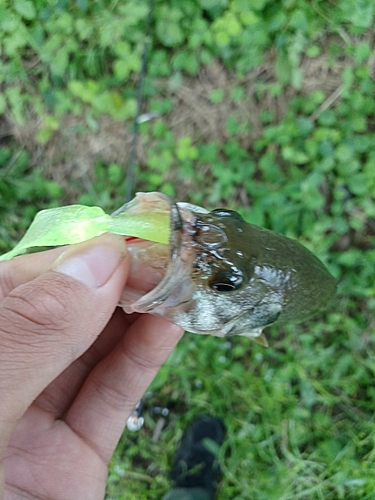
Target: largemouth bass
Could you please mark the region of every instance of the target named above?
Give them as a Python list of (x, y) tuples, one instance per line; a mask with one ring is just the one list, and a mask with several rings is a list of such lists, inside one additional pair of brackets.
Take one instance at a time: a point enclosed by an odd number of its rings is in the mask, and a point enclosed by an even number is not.
[(120, 304), (127, 313), (138, 312), (159, 315), (193, 333), (221, 336), (242, 335), (252, 338), (263, 345), (267, 344), (262, 330), (276, 321), (297, 322), (304, 320), (326, 305), (335, 293), (337, 283), (319, 259), (297, 241), (248, 223), (236, 212), (224, 209), (218, 209), (210, 212), (200, 207), (186, 203), (176, 203), (168, 196), (158, 193), (139, 193), (137, 197), (114, 214), (127, 213), (158, 212), (170, 214), (170, 236), (168, 245), (130, 238), (128, 243), (134, 275), (140, 275), (140, 286), (138, 282), (128, 284), (122, 295)]

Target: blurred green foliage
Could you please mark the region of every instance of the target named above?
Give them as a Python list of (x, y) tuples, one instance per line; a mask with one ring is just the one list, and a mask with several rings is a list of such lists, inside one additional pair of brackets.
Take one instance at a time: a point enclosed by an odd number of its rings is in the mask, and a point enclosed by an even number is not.
[[(93, 114), (107, 113), (117, 120), (123, 120), (133, 116), (135, 108), (134, 93), (131, 85), (123, 86), (124, 81), (133, 82), (140, 68), (148, 3), (131, 0), (123, 3), (112, 0), (100, 0), (96, 2), (60, 0), (56, 2), (49, 0), (4, 0), (0, 7), (0, 40), (2, 55), (0, 78), (4, 91), (0, 100), (0, 113), (8, 108), (16, 121), (23, 123), (27, 117), (26, 107), (30, 107), (44, 119), (51, 114), (56, 117), (66, 112), (81, 113), (84, 108)], [(217, 2), (201, 0), (159, 2), (154, 7), (153, 49), (149, 58), (149, 73), (152, 78), (174, 75), (179, 70), (195, 76), (201, 64), (207, 64), (215, 57), (240, 76), (262, 63), (267, 49), (273, 47), (277, 53), (276, 67), (280, 82), (300, 87), (301, 81), (300, 60), (305, 51), (312, 57), (320, 53), (319, 39), (323, 29), (344, 36), (344, 32), (360, 34), (372, 25), (374, 5), (372, 0), (344, 0), (339, 6), (319, 0), (296, 2), (289, 0), (270, 1), (224, 0)], [(364, 42), (357, 47), (356, 59), (360, 61), (369, 57), (372, 48)], [(52, 124), (47, 121), (42, 127), (40, 141), (47, 141), (58, 123)]]
[[(110, 466), (107, 500), (159, 499), (168, 488), (167, 472), (184, 425), (198, 413), (209, 412), (224, 418), (229, 436), (219, 456), (224, 472), (218, 499), (259, 500), (373, 500), (375, 488), (374, 460), (375, 426), (373, 411), (374, 394), (375, 230), (375, 86), (373, 74), (373, 39), (374, 0), (343, 0), (337, 3), (320, 0), (156, 0), (153, 13), (152, 39), (145, 92), (149, 109), (160, 113), (160, 118), (140, 126), (140, 138), (146, 150), (145, 165), (136, 165), (136, 189), (162, 191), (174, 197), (181, 182), (190, 189), (186, 200), (210, 208), (222, 206), (238, 210), (248, 221), (299, 239), (326, 263), (339, 282), (338, 297), (327, 314), (308, 324), (270, 329), (270, 346), (267, 350), (242, 339), (225, 340), (186, 335), (155, 381), (146, 399), (146, 407), (169, 405), (172, 414), (158, 442), (150, 441), (158, 417), (146, 410), (146, 427), (136, 435), (125, 433)], [(64, 114), (83, 115), (91, 128), (103, 114), (122, 122), (135, 114), (135, 84), (140, 69), (148, 7), (148, 1), (80, 0), (4, 0), (0, 6), (0, 111), (25, 127), (31, 112), (40, 118), (36, 141), (45, 145), (61, 127)], [(169, 93), (160, 93), (158, 82), (163, 79), (171, 93), (179, 89), (184, 78), (196, 78), (202, 67), (218, 61), (238, 79), (230, 92), (219, 85), (208, 96), (213, 108), (225, 102), (247, 106), (246, 75), (272, 56), (278, 81), (255, 81), (257, 99), (293, 94), (282, 118), (266, 107), (260, 112), (261, 132), (251, 148), (245, 147), (241, 138), (252, 131), (234, 112), (223, 125), (223, 139), (206, 141), (187, 135), (179, 137), (167, 118), (174, 105)], [(37, 210), (62, 203), (64, 194), (60, 186), (46, 177), (44, 166), (34, 167), (35, 162), (27, 151), (6, 140), (0, 148), (0, 253), (8, 249), (30, 223)], [(93, 181), (78, 197), (80, 203), (103, 206), (108, 212), (121, 205), (126, 183), (124, 165), (99, 161), (93, 167)], [(328, 69), (346, 63), (334, 100), (321, 89), (304, 91), (302, 61), (324, 55)]]

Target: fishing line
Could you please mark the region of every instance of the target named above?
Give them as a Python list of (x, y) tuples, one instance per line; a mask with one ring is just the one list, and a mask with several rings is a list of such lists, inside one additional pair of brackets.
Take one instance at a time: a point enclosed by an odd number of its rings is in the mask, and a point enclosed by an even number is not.
[(141, 68), (138, 79), (137, 92), (137, 109), (133, 124), (133, 134), (130, 147), (127, 172), (126, 177), (126, 184), (125, 203), (129, 202), (133, 196), (134, 174), (136, 158), (137, 158), (137, 148), (139, 132), (140, 118), (142, 110), (143, 98), (143, 90), (144, 82), (147, 72), (147, 59), (150, 43), (151, 24), (154, 4), (154, 0), (149, 0), (149, 6), (146, 24), (145, 42), (144, 43), (141, 64)]
[[(133, 196), (134, 173), (137, 154), (137, 148), (139, 132), (139, 128), (143, 101), (143, 88), (144, 82), (147, 72), (147, 59), (150, 42), (151, 24), (154, 4), (154, 0), (149, 0), (149, 6), (146, 24), (145, 42), (144, 43), (142, 56), (140, 73), (138, 78), (137, 93), (137, 109), (133, 124), (133, 134), (129, 154), (128, 165), (126, 177), (126, 182), (125, 203), (129, 202)], [(143, 399), (141, 399), (135, 407), (132, 413), (129, 417), (126, 424), (128, 429), (133, 432), (138, 430), (143, 426), (144, 420), (142, 416), (143, 404)], [(114, 215), (122, 211), (122, 207), (113, 214)]]

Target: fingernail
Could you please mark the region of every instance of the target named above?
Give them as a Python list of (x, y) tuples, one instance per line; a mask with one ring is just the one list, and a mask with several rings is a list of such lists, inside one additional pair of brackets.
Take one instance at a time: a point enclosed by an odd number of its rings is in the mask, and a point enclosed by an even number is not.
[(107, 282), (117, 268), (120, 262), (126, 256), (126, 245), (123, 238), (106, 234), (90, 240), (70, 247), (58, 258), (53, 267), (54, 271), (61, 273), (83, 283), (90, 288), (99, 288)]

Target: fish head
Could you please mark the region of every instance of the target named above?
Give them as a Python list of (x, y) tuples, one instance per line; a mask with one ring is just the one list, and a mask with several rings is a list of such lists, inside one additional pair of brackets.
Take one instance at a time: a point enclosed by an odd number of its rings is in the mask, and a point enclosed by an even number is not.
[[(243, 335), (252, 338), (261, 344), (267, 345), (261, 330), (280, 319), (301, 321), (326, 300), (327, 290), (331, 293), (333, 279), (321, 262), (310, 252), (298, 242), (246, 222), (237, 212), (220, 208), (211, 212), (191, 204), (174, 202), (160, 193), (142, 193), (142, 209), (147, 210), (152, 199), (160, 200), (160, 209), (169, 210), (171, 231), (169, 245), (146, 244), (144, 261), (148, 266), (156, 254), (156, 261), (160, 262), (160, 251), (163, 246), (165, 264), (162, 279), (154, 288), (144, 295), (134, 295), (134, 290), (125, 289), (120, 303), (126, 312), (147, 312), (164, 317), (193, 333), (221, 336)], [(138, 250), (133, 254), (136, 261), (142, 253)], [(325, 286), (325, 291), (320, 295), (319, 290)]]

